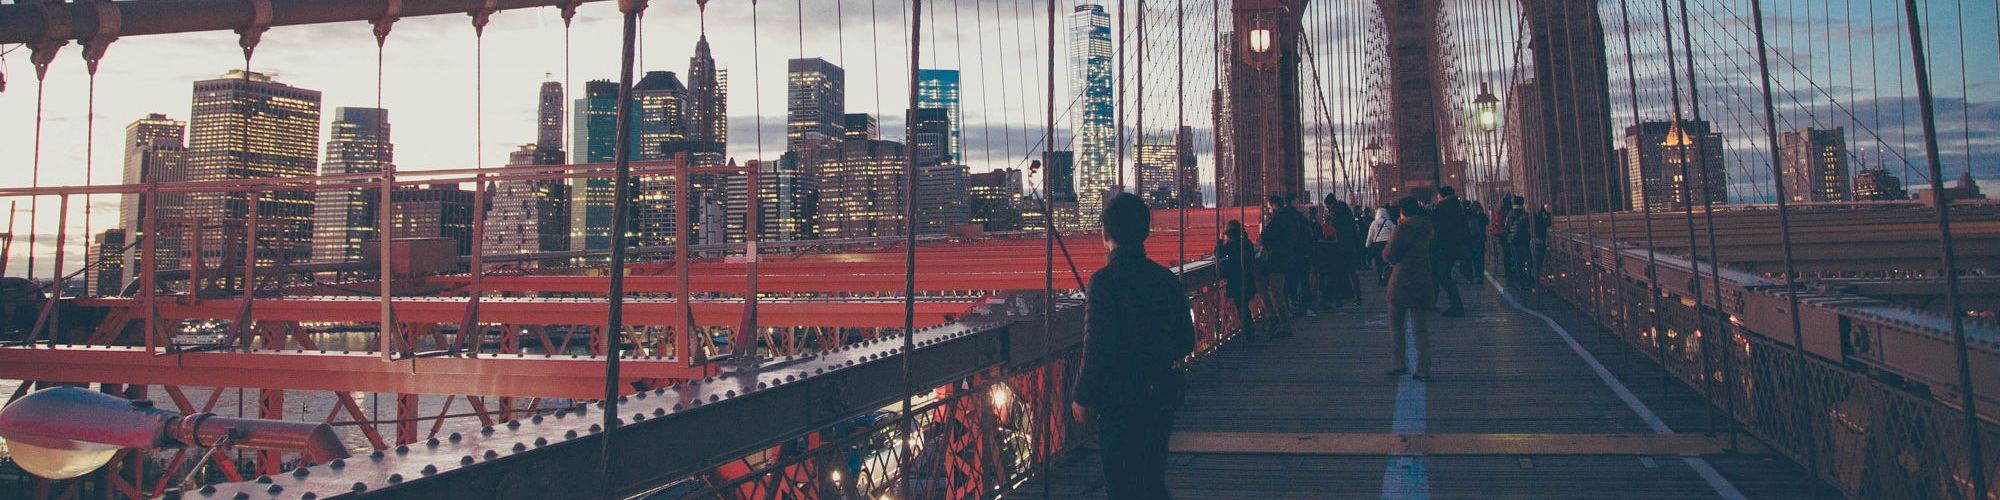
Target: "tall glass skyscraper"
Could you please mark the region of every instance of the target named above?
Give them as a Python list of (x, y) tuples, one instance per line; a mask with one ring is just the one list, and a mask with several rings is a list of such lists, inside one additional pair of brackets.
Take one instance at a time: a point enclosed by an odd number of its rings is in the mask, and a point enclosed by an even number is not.
[[(572, 125), (572, 164), (609, 163), (615, 160), (618, 85), (608, 80), (595, 80), (586, 83), (585, 96), (576, 100)], [(571, 199), (571, 250), (601, 250), (609, 248), (614, 191), (611, 178), (585, 178), (574, 181), (570, 190)]]
[[(261, 73), (232, 70), (218, 78), (194, 82), (187, 148), (188, 181), (213, 181), (314, 176), (319, 173), (318, 145), (320, 136), (321, 92), (283, 84)], [(259, 260), (274, 264), (281, 259), (299, 263), (309, 259), (314, 199), (308, 191), (275, 191), (259, 196), (257, 209), (262, 226), (258, 236)], [(214, 221), (246, 219), (250, 196), (240, 193), (191, 193), (186, 215)], [(241, 257), (241, 234), (215, 224), (201, 229), (204, 258), (213, 263)]]
[(1072, 91), (1081, 95), (1081, 108), (1072, 127), (1075, 140), (1075, 171), (1079, 221), (1095, 221), (1103, 206), (1105, 197), (1116, 178), (1116, 167), (1113, 163), (1114, 125), (1112, 46), (1110, 19), (1102, 5), (1085, 4), (1077, 6), (1071, 16), (1072, 31), (1071, 50), (1074, 80)]
[(787, 150), (806, 152), (830, 140), (837, 140), (844, 132), (843, 122), (845, 112), (844, 89), (844, 69), (820, 58), (790, 59), (788, 65), (787, 122)]
[(963, 149), (962, 137), (961, 80), (959, 70), (935, 69), (918, 69), (918, 107), (943, 109), (949, 122), (943, 163), (955, 163), (962, 164), (967, 161)]
[[(315, 204), (312, 255), (313, 262), (342, 262), (361, 259), (365, 242), (377, 238), (379, 187), (314, 191)], [(386, 110), (377, 108), (337, 107), (335, 120), (332, 124), (321, 171), (323, 175), (338, 175), (381, 172), (393, 162), (393, 148)]]

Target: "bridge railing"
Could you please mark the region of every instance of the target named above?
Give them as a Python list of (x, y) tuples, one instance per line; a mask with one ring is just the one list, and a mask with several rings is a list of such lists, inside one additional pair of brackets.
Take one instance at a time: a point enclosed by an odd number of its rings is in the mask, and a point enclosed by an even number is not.
[[(1722, 269), (1720, 300), (1706, 292), (1712, 278), (1703, 264), (1701, 288), (1693, 287), (1690, 261), (1676, 255), (1657, 254), (1658, 268), (1649, 274), (1646, 250), (1560, 230), (1554, 230), (1541, 280), (1572, 304), (1706, 398), (1722, 415), (1848, 496), (1859, 498), (1971, 498), (1970, 467), (1986, 467), (1986, 478), (2000, 477), (2000, 454), (1990, 448), (1977, 464), (1967, 456), (1968, 429), (1951, 379), (1940, 375), (1956, 368), (1948, 354), (1952, 346), (1939, 318), (1929, 318), (1866, 297), (1800, 290), (1800, 313), (1805, 346), (1794, 351), (1783, 284), (1763, 277)], [(1968, 325), (1973, 341), (1971, 357), (1976, 380), (1999, 381), (2000, 355), (1991, 326)], [(1991, 384), (1975, 388), (1982, 405), (1980, 432), (1984, 442), (2000, 442), (2000, 427), (1992, 410), (1997, 389)], [(1656, 324), (1651, 293), (1655, 283), (1659, 292)]]

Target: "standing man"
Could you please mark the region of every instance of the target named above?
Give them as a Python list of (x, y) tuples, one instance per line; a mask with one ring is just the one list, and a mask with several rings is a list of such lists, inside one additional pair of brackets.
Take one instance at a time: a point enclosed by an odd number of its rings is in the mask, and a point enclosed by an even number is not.
[(1264, 295), (1263, 300), (1268, 314), (1273, 320), (1269, 326), (1273, 338), (1289, 337), (1292, 333), (1290, 323), (1292, 315), (1291, 290), (1293, 281), (1306, 262), (1302, 250), (1309, 224), (1301, 213), (1279, 196), (1273, 195), (1267, 199), (1268, 218), (1259, 236), (1262, 253), (1258, 269), (1263, 272)]
[(1085, 353), (1072, 410), (1077, 418), (1087, 423), (1094, 419), (1110, 499), (1165, 499), (1169, 496), (1164, 477), (1173, 416), (1185, 394), (1185, 380), (1173, 364), (1192, 352), (1196, 337), (1185, 292), (1176, 274), (1147, 258), (1143, 244), (1150, 231), (1150, 212), (1143, 200), (1130, 192), (1115, 195), (1100, 216), (1105, 242), (1110, 251), (1108, 263), (1094, 274), (1087, 288)]
[(1524, 197), (1514, 195), (1507, 214), (1504, 219), (1504, 242), (1508, 269), (1507, 274), (1509, 284), (1518, 288), (1532, 288), (1532, 280), (1528, 270), (1531, 243), (1533, 239), (1532, 226), (1532, 216), (1526, 211)]
[(1450, 305), (1440, 316), (1447, 317), (1464, 317), (1463, 305), (1453, 270), (1456, 264), (1463, 259), (1463, 246), (1467, 237), (1468, 227), (1465, 221), (1465, 207), (1451, 186), (1442, 186), (1437, 190), (1441, 197), (1431, 210), (1431, 223), (1435, 232), (1430, 250), (1432, 254), (1430, 262), (1433, 267), (1432, 275), (1436, 284), (1446, 294)]
[(1415, 341), (1415, 380), (1428, 380), (1430, 376), (1430, 341), (1427, 325), (1427, 316), (1436, 299), (1437, 285), (1431, 281), (1450, 281), (1450, 277), (1433, 275), (1436, 266), (1426, 260), (1440, 255), (1426, 247), (1437, 238), (1434, 229), (1418, 199), (1406, 196), (1399, 201), (1401, 216), (1384, 250), (1384, 258), (1393, 269), (1387, 292), (1392, 333), (1392, 363), (1394, 368), (1388, 372), (1392, 377), (1410, 373), (1405, 354), (1409, 347), (1406, 336)]

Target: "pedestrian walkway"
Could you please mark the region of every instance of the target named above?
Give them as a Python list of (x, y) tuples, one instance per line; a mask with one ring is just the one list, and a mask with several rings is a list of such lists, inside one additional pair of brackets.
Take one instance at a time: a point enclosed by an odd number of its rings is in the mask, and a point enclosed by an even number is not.
[[(1737, 454), (1728, 452), (1730, 439), (1719, 420), (1712, 426), (1697, 394), (1667, 379), (1643, 357), (1573, 314), (1559, 299), (1513, 290), (1503, 293), (1488, 285), (1462, 285), (1467, 318), (1432, 318), (1433, 376), (1428, 383), (1389, 375), (1391, 345), (1381, 291), (1370, 283), (1366, 304), (1296, 320), (1297, 336), (1231, 345), (1190, 372), (1191, 392), (1177, 419), (1168, 481), (1177, 498), (1795, 498), (1809, 497), (1806, 478), (1796, 467), (1741, 435)], [(1103, 498), (1099, 458), (1087, 448), (1071, 454), (1051, 472), (1016, 490), (1020, 497)]]

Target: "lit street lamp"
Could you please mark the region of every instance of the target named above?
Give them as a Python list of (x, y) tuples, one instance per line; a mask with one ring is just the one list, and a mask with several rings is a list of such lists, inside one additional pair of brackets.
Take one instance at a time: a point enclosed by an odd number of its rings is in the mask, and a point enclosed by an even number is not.
[(350, 455), (328, 424), (220, 417), (206, 412), (189, 416), (154, 408), (151, 401), (126, 399), (86, 389), (65, 386), (45, 389), (22, 397), (0, 411), (0, 437), (5, 439), (12, 458), (26, 471), (40, 477), (57, 480), (77, 477), (102, 467), (121, 449), (180, 448), (184, 447), (211, 448), (226, 444), (239, 448), (299, 452), (318, 464)]
[(1475, 114), (1475, 124), (1484, 131), (1490, 132), (1496, 129), (1500, 120), (1498, 111), (1499, 99), (1491, 93), (1486, 83), (1482, 81), (1481, 92), (1474, 100)]

